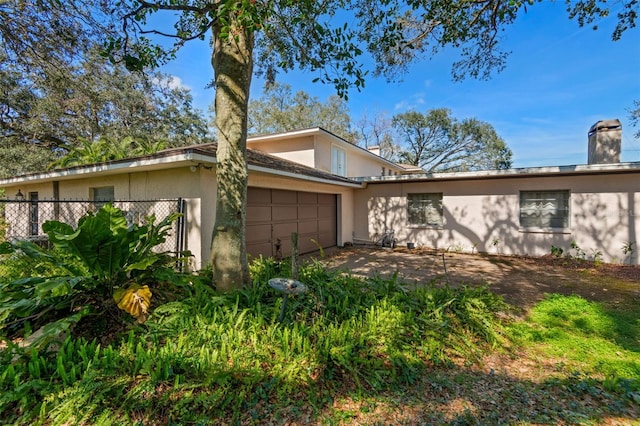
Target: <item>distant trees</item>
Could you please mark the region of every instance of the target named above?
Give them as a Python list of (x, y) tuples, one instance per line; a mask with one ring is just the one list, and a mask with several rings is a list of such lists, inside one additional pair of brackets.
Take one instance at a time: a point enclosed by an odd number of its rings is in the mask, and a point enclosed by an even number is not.
[(396, 142), (401, 148), (399, 155), (399, 161), (421, 167), (429, 172), (440, 171), (464, 171), (494, 169), (505, 169), (511, 167), (511, 159), (512, 153), (502, 138), (498, 136), (494, 128), (490, 124), (473, 118), (460, 121), (451, 116), (451, 110), (441, 108), (431, 110), (424, 114), (413, 111), (395, 115), (392, 120), (392, 124), (397, 136)]
[(5, 55), (0, 56), (0, 68), (4, 89), (0, 103), (0, 121), (1, 137), (13, 139), (18, 142), (35, 142), (57, 148), (72, 147), (80, 138), (92, 140), (102, 136), (116, 138), (128, 136), (153, 140), (164, 140), (173, 146), (193, 143), (195, 138), (205, 138), (209, 130), (201, 112), (194, 109), (190, 92), (179, 85), (170, 77), (159, 73), (145, 74), (128, 72), (122, 65), (114, 65), (94, 51), (88, 51), (80, 62), (70, 66), (62, 73), (55, 70), (42, 69), (41, 75), (28, 73), (27, 67)]
[(120, 159), (151, 154), (167, 148), (167, 144), (161, 141), (157, 142), (151, 142), (146, 139), (136, 139), (130, 136), (127, 136), (116, 139), (102, 137), (97, 140), (92, 141), (88, 140), (82, 140), (80, 145), (73, 146), (66, 155), (57, 159), (48, 166), (51, 168), (57, 168), (105, 162)]
[(634, 105), (629, 111), (629, 118), (631, 122), (632, 126), (636, 127), (638, 128), (635, 134), (634, 135), (635, 138), (640, 139), (640, 100), (636, 100), (634, 101)]
[(265, 86), (262, 97), (249, 103), (248, 115), (248, 134), (265, 134), (282, 132), (314, 127), (321, 127), (349, 141), (353, 141), (356, 135), (351, 129), (351, 123), (348, 106), (345, 100), (335, 95), (330, 96), (323, 102), (304, 91), (299, 91), (293, 94), (291, 86), (287, 84), (274, 82)]
[(398, 156), (400, 148), (394, 139), (392, 124), (392, 120), (383, 112), (378, 112), (370, 117), (366, 111), (365, 113), (356, 124), (357, 134), (357, 143), (366, 148), (377, 146), (380, 150), (380, 155), (385, 158), (394, 161), (398, 160)]
[(490, 124), (471, 118), (460, 121), (452, 117), (448, 108), (433, 109), (424, 114), (412, 111), (395, 115), (390, 119), (383, 113), (377, 113), (372, 117), (365, 116), (353, 127), (346, 102), (335, 96), (331, 96), (323, 103), (303, 90), (293, 94), (290, 85), (274, 83), (266, 87), (261, 98), (249, 103), (249, 134), (269, 134), (319, 126), (351, 142), (367, 147), (378, 146), (384, 158), (417, 166), (429, 171), (462, 171), (510, 168), (512, 152)]
[(193, 108), (191, 93), (170, 77), (159, 73), (132, 73), (122, 64), (114, 64), (101, 54), (101, 44), (109, 32), (108, 19), (103, 26), (88, 27), (81, 23), (96, 11), (83, 2), (65, 10), (46, 2), (0, 1), (0, 90), (0, 173), (4, 176), (43, 169), (56, 158), (84, 144), (108, 137), (115, 141), (130, 136), (151, 145), (160, 142), (172, 146), (196, 143), (210, 136), (204, 114)]

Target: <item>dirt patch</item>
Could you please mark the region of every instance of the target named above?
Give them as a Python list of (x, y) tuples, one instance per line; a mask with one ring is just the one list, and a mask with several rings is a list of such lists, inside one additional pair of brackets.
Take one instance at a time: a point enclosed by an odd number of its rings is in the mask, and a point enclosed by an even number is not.
[(345, 271), (356, 275), (389, 277), (395, 274), (408, 285), (419, 285), (431, 282), (438, 284), (463, 285), (488, 285), (491, 291), (504, 297), (507, 302), (526, 310), (542, 299), (546, 293), (576, 294), (591, 300), (613, 303), (630, 302), (640, 302), (640, 266), (604, 264), (595, 264), (589, 261), (548, 256), (536, 258), (530, 257), (445, 252), (423, 249), (409, 250), (405, 248), (385, 249), (366, 247), (348, 247), (333, 251), (322, 261), (329, 269)]

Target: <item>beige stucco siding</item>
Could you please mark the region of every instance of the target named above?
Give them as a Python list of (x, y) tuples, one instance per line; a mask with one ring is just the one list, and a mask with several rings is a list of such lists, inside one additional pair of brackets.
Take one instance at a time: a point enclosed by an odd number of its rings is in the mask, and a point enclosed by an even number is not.
[(311, 167), (315, 167), (314, 143), (315, 137), (311, 136), (303, 136), (284, 140), (262, 140), (253, 142), (249, 140), (248, 147), (291, 161)]
[[(571, 242), (575, 241), (588, 257), (600, 251), (605, 261), (621, 261), (624, 257), (622, 247), (626, 241), (638, 241), (640, 236), (640, 184), (639, 174), (575, 176), (420, 182), (370, 184), (367, 189), (355, 193), (354, 236), (356, 241), (369, 241), (386, 229), (393, 229), (401, 245), (410, 242), (436, 248), (467, 251), (499, 252), (509, 254), (543, 255), (549, 253), (552, 245), (569, 251)], [(520, 227), (519, 218), (520, 190), (570, 190), (570, 223), (568, 228), (559, 230), (528, 229)], [(412, 226), (407, 223), (407, 196), (411, 193), (443, 193), (443, 222), (442, 227)], [(634, 261), (638, 263), (638, 255), (634, 252)]]
[(291, 161), (295, 162), (327, 172), (332, 173), (332, 147), (336, 147), (345, 151), (345, 177), (378, 176), (382, 174), (383, 167), (387, 175), (390, 169), (397, 173), (402, 173), (402, 168), (385, 160), (378, 156), (344, 140), (323, 131), (314, 131), (313, 134), (290, 136), (285, 139), (265, 138), (251, 138), (247, 141), (248, 147)]
[(346, 171), (345, 176), (350, 177), (381, 176), (384, 167), (385, 175), (389, 175), (389, 169), (399, 174), (403, 169), (400, 167), (392, 164), (380, 157), (364, 150), (358, 146), (342, 141), (328, 139), (318, 136), (316, 143), (316, 168), (325, 171), (331, 172), (332, 157), (332, 148), (335, 146), (345, 151), (346, 163)]
[[(216, 183), (215, 172), (200, 168), (193, 173), (189, 167), (120, 174), (113, 174), (88, 178), (81, 176), (58, 180), (58, 199), (63, 200), (89, 200), (91, 196), (91, 188), (113, 186), (115, 199), (120, 201), (133, 200), (137, 201), (182, 198), (187, 201), (186, 226), (188, 248), (194, 255), (193, 266), (200, 267), (206, 263), (210, 250), (210, 241), (215, 215), (215, 203)], [(13, 199), (19, 188), (28, 200), (29, 192), (38, 192), (38, 197), (41, 201), (54, 199), (54, 182), (24, 183), (17, 186), (7, 187), (8, 198)], [(61, 219), (75, 224), (80, 217), (68, 217), (63, 205), (60, 214)], [(52, 219), (43, 212), (40, 216), (40, 222)], [(201, 213), (201, 205), (208, 206), (205, 215)], [(152, 210), (144, 214), (152, 214)], [(28, 220), (25, 213), (24, 221)]]

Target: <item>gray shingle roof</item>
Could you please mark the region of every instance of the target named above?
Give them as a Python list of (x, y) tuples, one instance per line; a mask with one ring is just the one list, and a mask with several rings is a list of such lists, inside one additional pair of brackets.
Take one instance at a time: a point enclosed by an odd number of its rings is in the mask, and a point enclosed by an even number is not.
[[(278, 171), (282, 171), (302, 175), (344, 183), (358, 184), (359, 183), (351, 179), (326, 172), (284, 159), (253, 149), (247, 147), (247, 162), (249, 166), (254, 166), (261, 167)], [(217, 143), (210, 143), (208, 144), (198, 145), (182, 148), (182, 150), (199, 153), (215, 157), (217, 150)]]

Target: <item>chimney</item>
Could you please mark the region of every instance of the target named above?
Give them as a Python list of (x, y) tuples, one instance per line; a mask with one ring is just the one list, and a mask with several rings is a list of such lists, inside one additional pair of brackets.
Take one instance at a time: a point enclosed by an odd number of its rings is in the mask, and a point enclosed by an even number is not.
[(620, 162), (621, 145), (622, 135), (622, 127), (621, 122), (616, 118), (611, 120), (604, 120), (596, 122), (590, 129), (588, 135), (588, 164), (611, 164)]
[(381, 152), (380, 146), (378, 145), (373, 146), (367, 147), (367, 150), (373, 154), (380, 156)]

